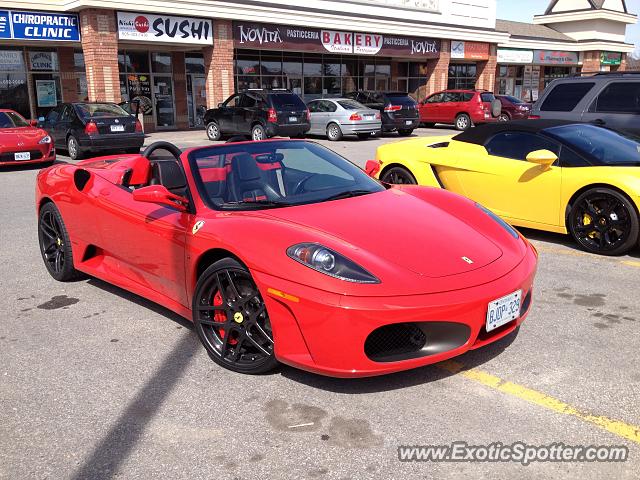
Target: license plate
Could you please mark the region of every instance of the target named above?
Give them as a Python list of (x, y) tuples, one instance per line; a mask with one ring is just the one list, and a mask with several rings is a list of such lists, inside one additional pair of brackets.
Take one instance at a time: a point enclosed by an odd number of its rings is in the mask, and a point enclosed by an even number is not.
[(364, 119), (368, 120), (372, 120), (374, 119), (374, 115), (366, 115), (365, 114)]
[(404, 122), (406, 123), (404, 124), (408, 125), (412, 125), (413, 122), (410, 120), (408, 120)]
[(294, 116), (290, 116), (292, 117), (289, 117), (289, 122), (292, 123), (293, 123), (297, 122), (298, 118)]
[(14, 159), (17, 161), (31, 160), (30, 152), (18, 152), (14, 154)]
[(124, 132), (125, 130), (124, 125), (111, 125), (110, 128), (111, 132)]
[(499, 299), (493, 301), (488, 304), (488, 310), (486, 320), (486, 331), (489, 332), (506, 324), (520, 317), (520, 312), (522, 296), (522, 291), (519, 290), (515, 292)]

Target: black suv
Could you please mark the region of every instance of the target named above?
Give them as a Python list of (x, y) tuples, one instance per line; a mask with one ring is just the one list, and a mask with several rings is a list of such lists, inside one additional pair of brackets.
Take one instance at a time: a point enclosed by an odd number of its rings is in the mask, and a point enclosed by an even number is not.
[(417, 102), (406, 93), (396, 92), (355, 91), (347, 94), (346, 96), (359, 102), (369, 108), (381, 111), (382, 127), (382, 132), (388, 132), (397, 131), (400, 136), (410, 136), (414, 129), (418, 127), (420, 122), (419, 115), (419, 108)]
[(211, 109), (206, 112), (204, 118), (208, 139), (213, 140), (220, 140), (223, 135), (237, 134), (250, 135), (253, 140), (261, 140), (275, 136), (302, 137), (310, 128), (309, 112), (305, 104), (298, 95), (287, 90), (252, 89), (232, 95), (215, 109)]

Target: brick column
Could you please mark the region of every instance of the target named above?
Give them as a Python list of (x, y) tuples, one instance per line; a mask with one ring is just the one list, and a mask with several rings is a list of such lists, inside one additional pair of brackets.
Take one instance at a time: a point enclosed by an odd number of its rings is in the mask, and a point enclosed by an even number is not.
[(122, 101), (120, 92), (119, 79), (118, 59), (117, 55), (118, 47), (117, 32), (115, 14), (114, 10), (92, 9), (80, 10), (80, 18), (82, 33), (82, 44), (86, 68), (89, 101), (102, 101), (118, 103)]
[(74, 47), (58, 47), (57, 51), (59, 64), (62, 93), (63, 102), (75, 102), (82, 99), (78, 99), (77, 90), (77, 77), (74, 66)]
[(600, 51), (587, 51), (589, 52), (584, 52), (583, 56), (583, 60), (582, 71), (585, 72), (596, 72), (600, 71), (601, 64), (600, 63)]
[(428, 61), (428, 67), (426, 91), (426, 96), (439, 91), (446, 89), (448, 85), (448, 74), (450, 59), (450, 40), (441, 40), (441, 47), (440, 58)]
[(487, 61), (477, 62), (477, 71), (478, 79), (476, 83), (476, 88), (493, 91), (495, 85), (495, 81), (497, 69), (497, 46), (491, 43), (489, 51), (489, 58)]
[(172, 52), (172, 59), (174, 86), (174, 93), (176, 117), (176, 125), (178, 129), (185, 129), (189, 127), (188, 109), (187, 100), (187, 88), (185, 62), (185, 56), (184, 52)]
[(617, 71), (626, 71), (627, 67), (627, 58), (628, 54), (624, 53), (622, 54), (621, 63), (618, 68)]
[(235, 88), (233, 70), (234, 66), (233, 61), (233, 32), (231, 22), (226, 20), (214, 20), (214, 43), (213, 47), (205, 47), (203, 50), (205, 65), (207, 104), (208, 108), (214, 108), (219, 103), (223, 101), (234, 92)]

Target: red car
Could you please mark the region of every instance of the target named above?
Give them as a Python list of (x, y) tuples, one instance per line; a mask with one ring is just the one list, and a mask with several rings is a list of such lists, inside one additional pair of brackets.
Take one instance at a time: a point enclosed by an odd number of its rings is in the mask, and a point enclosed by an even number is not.
[(14, 110), (0, 109), (0, 166), (8, 165), (42, 163), (53, 163), (56, 157), (55, 150), (50, 136), (43, 129), (35, 127), (36, 121), (29, 122)]
[(66, 282), (82, 272), (114, 284), (156, 302), (193, 321), (200, 339), (214, 362), (237, 372), (258, 373), (273, 369), (279, 361), (309, 371), (337, 377), (371, 376), (399, 371), (438, 362), (491, 343), (517, 329), (530, 310), (537, 255), (532, 246), (510, 226), (474, 202), (447, 191), (416, 186), (385, 186), (326, 147), (300, 139), (225, 144), (182, 151), (165, 141), (149, 146), (142, 155), (111, 156), (51, 167), (39, 173), (36, 189), (40, 247), (46, 268), (55, 279)]
[(497, 120), (501, 122), (504, 122), (512, 120), (519, 120), (528, 119), (531, 112), (531, 104), (512, 96), (506, 95), (500, 95), (496, 97), (501, 103), (502, 111)]
[(501, 112), (501, 104), (495, 97), (493, 93), (481, 90), (447, 90), (433, 94), (421, 102), (419, 107), (421, 123), (432, 128), (436, 123), (451, 124), (455, 125), (456, 129), (463, 131), (475, 125), (496, 121)]

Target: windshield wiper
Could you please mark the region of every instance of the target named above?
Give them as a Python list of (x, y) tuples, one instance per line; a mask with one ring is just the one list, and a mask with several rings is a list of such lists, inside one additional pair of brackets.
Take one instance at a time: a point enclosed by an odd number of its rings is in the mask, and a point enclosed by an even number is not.
[(342, 199), (360, 196), (369, 194), (374, 193), (370, 190), (360, 189), (351, 190), (342, 192), (331, 196), (322, 201), (329, 201)]
[(251, 201), (238, 201), (222, 203), (219, 207), (226, 209), (242, 209), (254, 207), (257, 209), (270, 208), (277, 208), (288, 207), (292, 205), (286, 202), (267, 200), (253, 200)]

